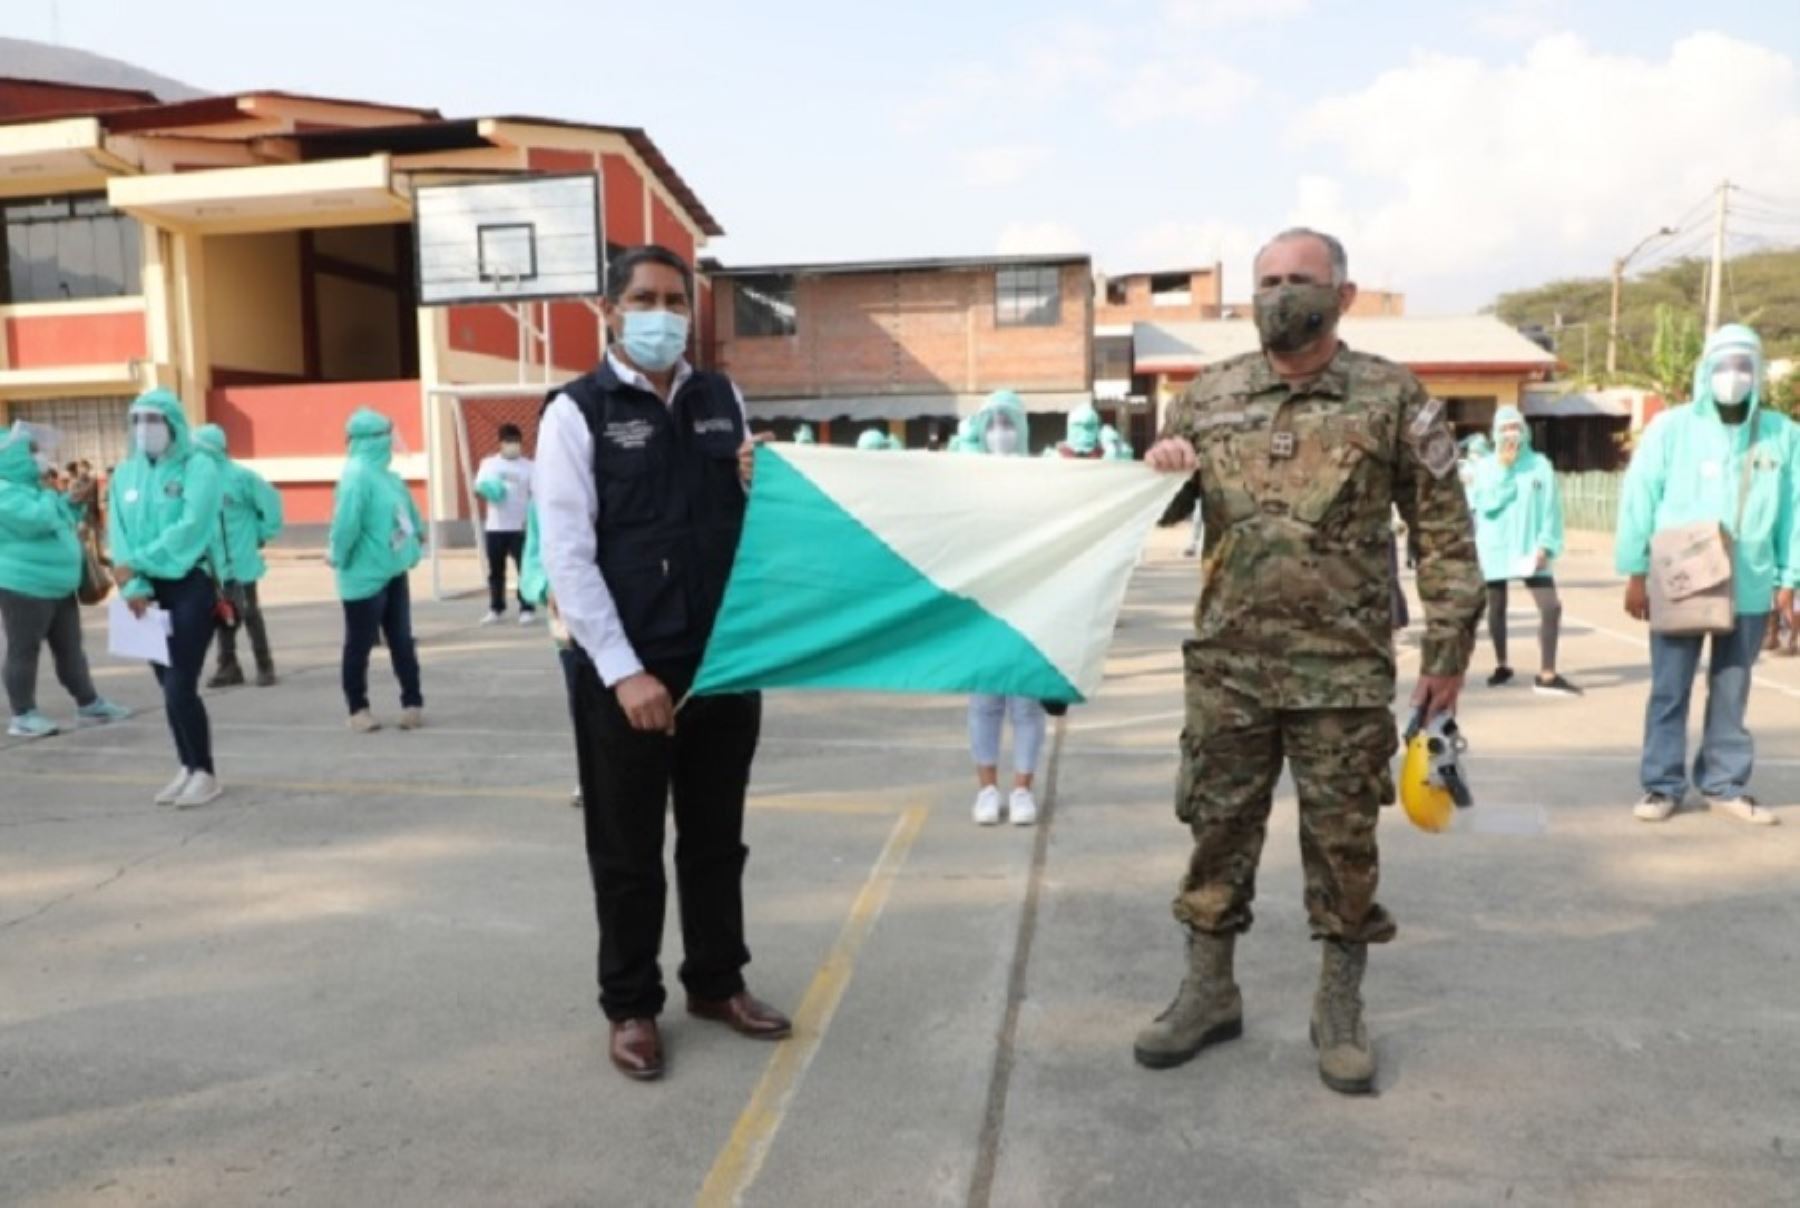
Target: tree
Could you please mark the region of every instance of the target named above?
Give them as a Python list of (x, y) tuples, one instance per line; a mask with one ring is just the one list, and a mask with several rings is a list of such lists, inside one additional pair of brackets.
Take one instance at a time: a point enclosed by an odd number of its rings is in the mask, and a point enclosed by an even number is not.
[(1650, 351), (1648, 381), (1670, 403), (1689, 400), (1695, 372), (1705, 346), (1698, 319), (1690, 312), (1662, 304), (1655, 310), (1655, 328)]

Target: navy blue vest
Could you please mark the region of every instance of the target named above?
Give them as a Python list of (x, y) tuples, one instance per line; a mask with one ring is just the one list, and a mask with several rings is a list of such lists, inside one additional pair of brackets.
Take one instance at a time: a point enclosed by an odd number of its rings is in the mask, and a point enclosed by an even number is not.
[(739, 475), (738, 451), (746, 437), (743, 416), (730, 381), (721, 374), (694, 371), (668, 405), (652, 393), (622, 382), (607, 361), (555, 393), (565, 394), (579, 407), (591, 431), (599, 508), (596, 523), (599, 568), (612, 595), (626, 633), (639, 659), (651, 670), (700, 658), (711, 635), (740, 539), (747, 499)]

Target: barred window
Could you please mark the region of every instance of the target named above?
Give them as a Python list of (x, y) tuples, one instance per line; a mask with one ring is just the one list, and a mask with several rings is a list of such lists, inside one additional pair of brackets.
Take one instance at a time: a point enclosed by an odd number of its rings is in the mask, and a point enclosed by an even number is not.
[(734, 278), (733, 284), (735, 331), (739, 338), (793, 336), (797, 330), (794, 277), (788, 274), (769, 274)]
[(996, 272), (996, 322), (998, 326), (1055, 326), (1060, 320), (1060, 272), (1056, 266), (1003, 267)]
[(100, 195), (0, 201), (0, 226), (4, 229), (5, 258), (0, 267), (0, 304), (44, 302), (131, 296), (141, 293), (140, 228), (136, 220), (111, 208)]

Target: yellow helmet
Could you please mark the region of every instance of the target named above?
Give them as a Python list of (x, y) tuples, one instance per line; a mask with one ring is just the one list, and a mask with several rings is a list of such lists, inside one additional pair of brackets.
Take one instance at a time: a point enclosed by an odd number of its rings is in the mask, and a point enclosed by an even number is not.
[(1420, 829), (1430, 832), (1441, 832), (1449, 828), (1456, 809), (1472, 807), (1473, 801), (1461, 765), (1460, 756), (1467, 746), (1452, 716), (1441, 715), (1426, 723), (1421, 711), (1414, 714), (1405, 733), (1399, 795), (1406, 815)]

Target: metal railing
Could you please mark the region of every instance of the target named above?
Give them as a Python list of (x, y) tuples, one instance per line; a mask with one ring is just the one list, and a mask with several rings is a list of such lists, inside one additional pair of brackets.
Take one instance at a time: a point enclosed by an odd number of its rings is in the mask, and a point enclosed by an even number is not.
[(1589, 472), (1558, 475), (1562, 493), (1565, 529), (1578, 531), (1612, 533), (1616, 527), (1623, 474), (1610, 472)]

